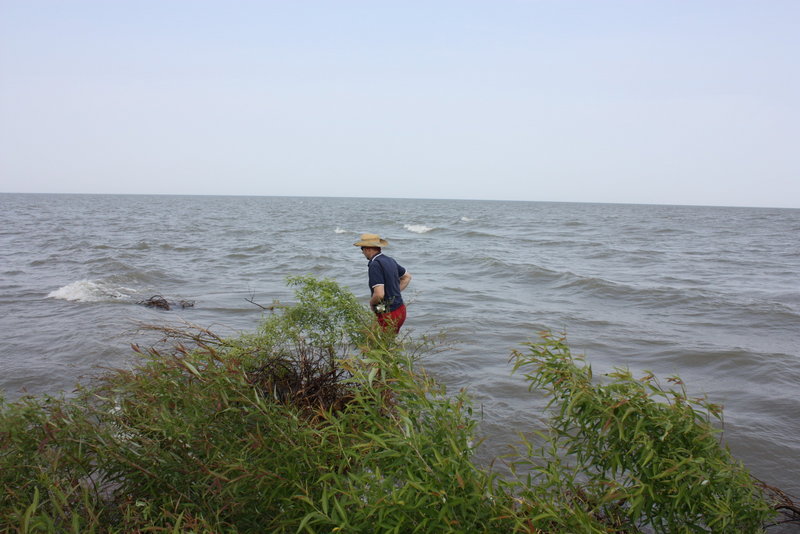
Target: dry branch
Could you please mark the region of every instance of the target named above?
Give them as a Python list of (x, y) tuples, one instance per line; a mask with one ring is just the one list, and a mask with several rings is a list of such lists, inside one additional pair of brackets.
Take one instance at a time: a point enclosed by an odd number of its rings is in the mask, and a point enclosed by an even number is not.
[(775, 522), (767, 526), (767, 528), (783, 524), (794, 523), (800, 525), (800, 504), (796, 498), (777, 488), (769, 485), (755, 478), (756, 484), (772, 504), (774, 509), (781, 514), (782, 519)]
[(273, 304), (269, 306), (264, 306), (256, 302), (255, 301), (255, 294), (251, 293), (250, 297), (244, 299), (248, 302), (258, 307), (263, 310), (270, 311), (274, 311), (276, 308), (281, 306), (277, 301), (273, 301)]

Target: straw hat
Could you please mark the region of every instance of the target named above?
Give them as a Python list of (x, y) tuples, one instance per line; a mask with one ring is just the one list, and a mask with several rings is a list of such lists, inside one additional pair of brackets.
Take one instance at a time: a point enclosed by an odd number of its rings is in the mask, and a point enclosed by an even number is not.
[(389, 243), (383, 239), (377, 234), (367, 233), (361, 234), (360, 240), (355, 243), (354, 242), (354, 246), (361, 247), (375, 247), (380, 248), (388, 246)]

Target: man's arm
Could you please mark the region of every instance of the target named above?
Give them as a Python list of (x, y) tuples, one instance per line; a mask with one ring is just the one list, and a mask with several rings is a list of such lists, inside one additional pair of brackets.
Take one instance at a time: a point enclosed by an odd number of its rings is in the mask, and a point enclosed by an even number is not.
[(410, 273), (407, 270), (404, 275), (399, 278), (399, 285), (400, 291), (404, 291), (410, 282), (412, 277)]
[(380, 303), (383, 299), (385, 295), (384, 284), (374, 285), (372, 294), (369, 302), (370, 308), (374, 310), (376, 305)]

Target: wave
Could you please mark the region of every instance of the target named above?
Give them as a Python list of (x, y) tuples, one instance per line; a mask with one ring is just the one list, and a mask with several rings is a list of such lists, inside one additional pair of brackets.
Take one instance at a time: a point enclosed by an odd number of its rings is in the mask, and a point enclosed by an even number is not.
[(474, 269), (474, 275), (486, 279), (504, 280), (515, 279), (538, 282), (536, 283), (550, 283), (561, 279), (563, 273), (534, 263), (513, 263), (497, 258), (489, 256), (476, 257), (471, 264), (464, 264)]
[(273, 251), (272, 250), (272, 246), (268, 244), (255, 244), (257, 245), (243, 246), (236, 247), (232, 249), (232, 253), (249, 254), (261, 254)]
[(337, 234), (352, 233), (348, 231), (337, 226), (335, 230), (333, 231)]
[(462, 235), (466, 238), (485, 238), (498, 239), (502, 237), (498, 234), (493, 233), (485, 231), (471, 230), (467, 231), (464, 231)]
[(69, 284), (51, 292), (46, 297), (51, 298), (70, 301), (85, 302), (99, 302), (129, 298), (136, 290), (115, 284), (108, 281), (83, 279)]
[(404, 228), (412, 232), (420, 234), (426, 233), (432, 231), (434, 228), (423, 225), (413, 225), (405, 224)]
[(580, 275), (569, 271), (563, 271), (555, 288), (560, 291), (569, 290), (575, 290), (578, 292), (586, 292), (605, 297), (620, 297), (637, 293), (636, 289), (631, 285), (606, 279), (601, 277)]
[(616, 281), (596, 276), (586, 276), (563, 270), (552, 281), (552, 289), (563, 294), (591, 296), (609, 301), (626, 302), (639, 308), (654, 309), (666, 313), (678, 314), (692, 320), (693, 325), (704, 328), (720, 326), (726, 324), (744, 324), (769, 330), (777, 328), (773, 325), (796, 324), (800, 317), (800, 311), (787, 303), (764, 297), (754, 298), (740, 293), (703, 288), (673, 286), (664, 284), (654, 285)]

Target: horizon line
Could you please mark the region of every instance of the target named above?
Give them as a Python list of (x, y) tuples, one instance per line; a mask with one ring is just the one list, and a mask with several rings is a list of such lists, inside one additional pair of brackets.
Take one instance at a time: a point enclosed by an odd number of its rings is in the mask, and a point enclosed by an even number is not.
[(1, 195), (53, 195), (76, 196), (131, 196), (196, 197), (229, 197), (252, 198), (300, 198), (374, 200), (416, 200), (433, 201), (438, 200), (447, 201), (488, 202), (516, 202), (566, 204), (621, 205), (640, 206), (692, 207), (725, 208), (776, 209), (785, 210), (796, 210), (800, 207), (764, 205), (708, 204), (701, 203), (695, 204), (683, 204), (652, 202), (618, 201), (540, 200), (492, 198), (463, 198), (441, 197), (396, 197), (333, 195), (301, 195), (279, 194), (274, 195), (256, 194), (187, 193), (153, 193), (63, 192), (0, 191)]

